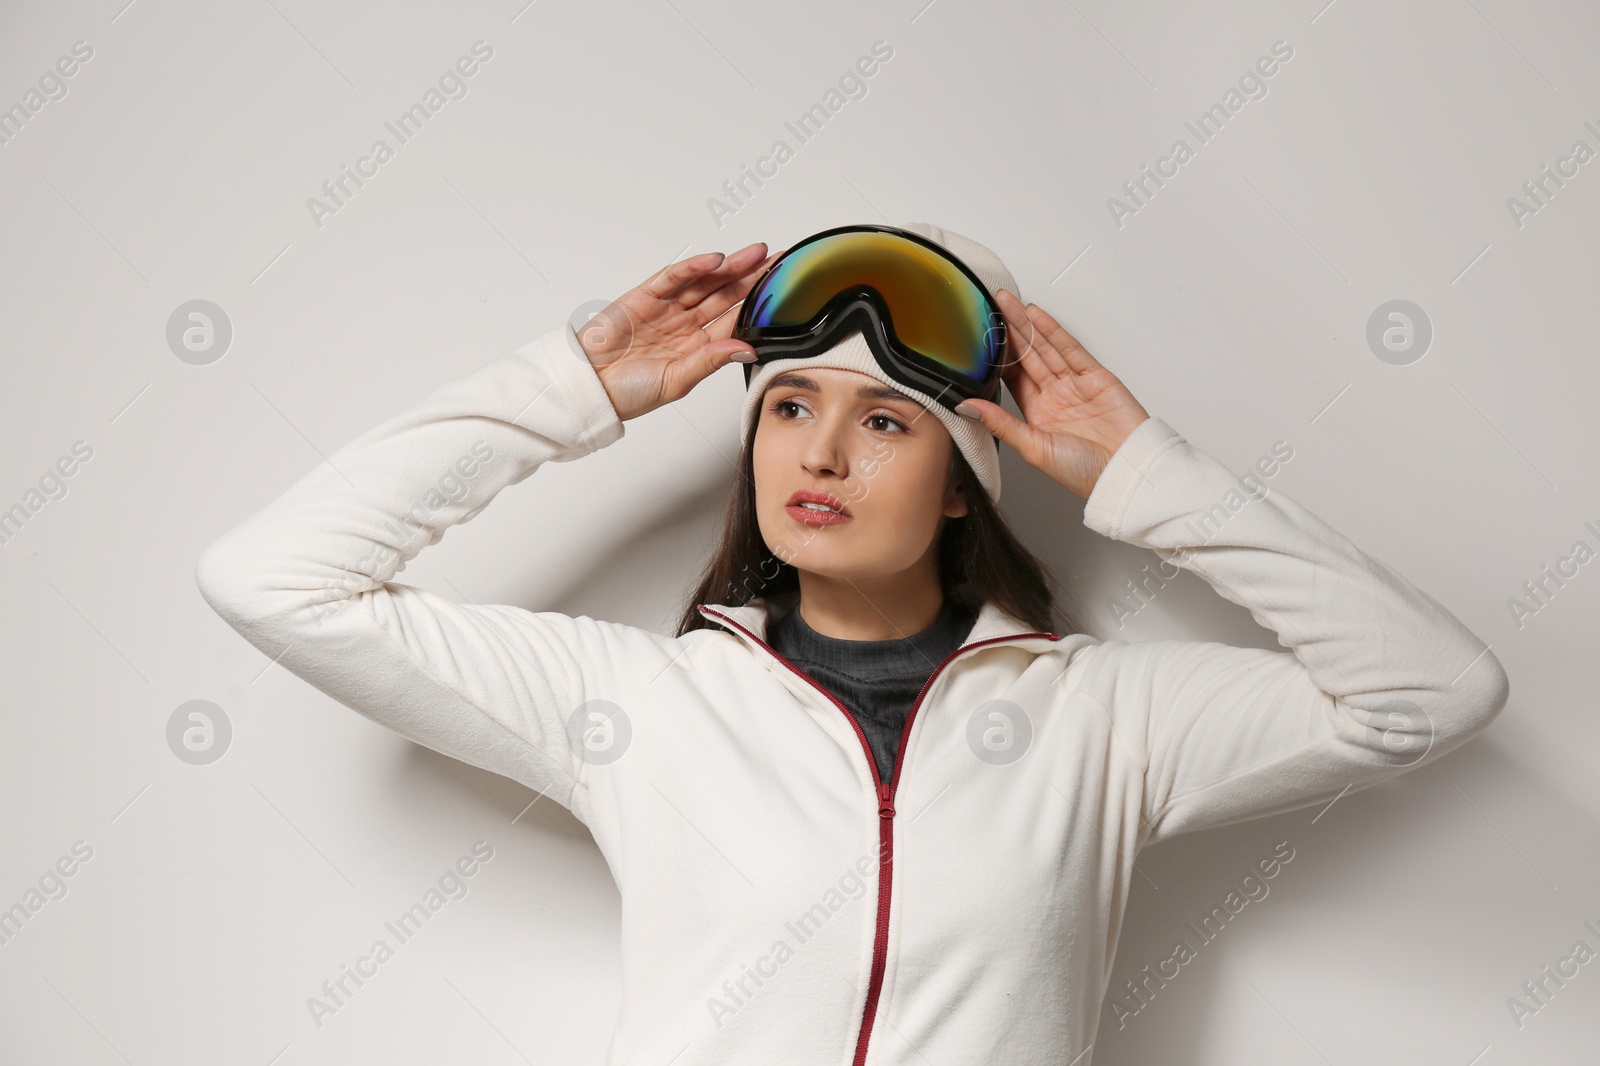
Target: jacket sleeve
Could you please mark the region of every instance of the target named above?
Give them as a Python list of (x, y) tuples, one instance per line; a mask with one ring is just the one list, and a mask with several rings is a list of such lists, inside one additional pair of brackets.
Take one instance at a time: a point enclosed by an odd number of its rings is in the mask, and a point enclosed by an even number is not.
[[(1222, 597), (1246, 607), (1258, 623), (1275, 631), (1286, 652), (1186, 641), (1108, 642), (1091, 647), (1076, 681), (1105, 703), (1120, 734), (1143, 759), (1145, 843), (1332, 800), (1430, 762), (1485, 728), (1505, 704), (1510, 686), (1502, 666), (1484, 644), (1441, 605), (1302, 507), (1256, 478), (1249, 485), (1154, 416), (1131, 433), (1107, 465), (1085, 505), (1084, 524), (1103, 535), (1145, 547), (1204, 578)], [(1177, 576), (1169, 565), (1158, 576)]]
[[(586, 735), (569, 736), (572, 716), (586, 701), (603, 697), (623, 702), (635, 684), (670, 659), (672, 639), (633, 627), (506, 606), (463, 605), (391, 580), (417, 553), (484, 509), (500, 490), (528, 478), (543, 462), (569, 462), (620, 439), (625, 429), (568, 324), (563, 324), (463, 377), (445, 384), (412, 407), (356, 438), (274, 500), (207, 548), (197, 562), (197, 583), (206, 601), (237, 631), (270, 658), (359, 713), (429, 748), (520, 781), (572, 808)], [(547, 514), (559, 521), (563, 508), (554, 502)]]

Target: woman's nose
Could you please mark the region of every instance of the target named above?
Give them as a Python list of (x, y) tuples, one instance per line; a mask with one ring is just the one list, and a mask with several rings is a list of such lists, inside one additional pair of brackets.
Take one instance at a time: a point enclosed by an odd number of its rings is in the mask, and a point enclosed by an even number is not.
[(826, 473), (841, 477), (850, 476), (850, 462), (847, 438), (847, 428), (826, 419), (812, 426), (807, 434), (802, 450), (802, 463), (809, 470), (817, 474)]

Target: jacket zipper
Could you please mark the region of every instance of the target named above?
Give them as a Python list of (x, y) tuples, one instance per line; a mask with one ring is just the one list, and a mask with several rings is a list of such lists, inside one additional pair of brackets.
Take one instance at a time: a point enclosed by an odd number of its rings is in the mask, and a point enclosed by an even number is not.
[(726, 615), (702, 605), (701, 610), (719, 617), (759, 644), (779, 661), (814, 687), (844, 714), (860, 741), (876, 790), (878, 800), (880, 872), (878, 882), (878, 910), (869, 985), (852, 1065), (864, 1066), (886, 967), (893, 865), (893, 841), (894, 797), (902, 778), (901, 768), (910, 732), (923, 701), (935, 680), (946, 666), (965, 652), (991, 644), (1036, 636), (1059, 641), (1058, 634), (1037, 632), (1010, 634), (989, 638), (959, 647), (933, 668), (908, 712), (898, 743), (890, 783), (883, 783), (867, 735), (853, 714), (830, 692), (747, 628)]

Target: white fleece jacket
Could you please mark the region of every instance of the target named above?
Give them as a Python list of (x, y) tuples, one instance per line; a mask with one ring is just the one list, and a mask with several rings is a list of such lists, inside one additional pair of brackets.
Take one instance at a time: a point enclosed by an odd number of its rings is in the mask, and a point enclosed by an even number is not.
[(1132, 643), (1036, 632), (988, 604), (964, 646), (937, 668), (909, 716), (893, 790), (881, 789), (866, 741), (840, 704), (765, 646), (767, 603), (699, 606), (714, 626), (677, 638), (625, 625), (510, 606), (459, 604), (392, 580), (410, 558), (546, 463), (572, 461), (622, 438), (625, 429), (566, 324), (458, 379), (362, 435), (203, 552), (198, 587), (215, 610), (263, 653), (352, 709), (420, 744), (519, 781), (567, 806), (591, 831), (621, 890), (623, 990), (608, 1066), (729, 1064), (1088, 1064), (1136, 858), (1142, 846), (1183, 833), (1329, 801), (1435, 759), (1483, 729), (1506, 703), (1509, 683), (1497, 658), (1439, 603), (1278, 491), (1247, 503), (1200, 542), (1200, 517), (1245, 495), (1237, 476), (1155, 417), (1140, 425), (1114, 456), (1086, 504), (1084, 523), (1099, 533), (1175, 557), (1279, 635), (1286, 652), (1167, 640)]

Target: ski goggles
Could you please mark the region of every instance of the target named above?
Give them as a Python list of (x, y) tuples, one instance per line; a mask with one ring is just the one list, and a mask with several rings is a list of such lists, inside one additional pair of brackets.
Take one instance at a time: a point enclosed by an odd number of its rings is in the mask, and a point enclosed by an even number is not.
[(891, 380), (929, 395), (949, 409), (968, 397), (996, 401), (1009, 348), (1004, 317), (991, 293), (968, 266), (935, 242), (913, 232), (887, 226), (855, 225), (827, 230), (803, 239), (774, 262), (747, 295), (731, 336), (753, 346), (758, 359), (743, 365), (747, 388), (755, 368), (773, 360), (817, 355), (859, 328), (880, 367)]

